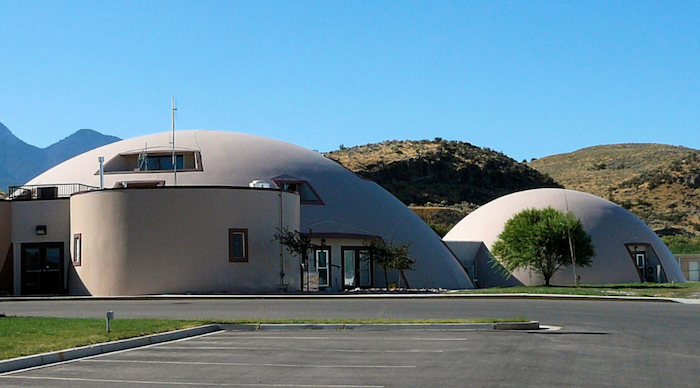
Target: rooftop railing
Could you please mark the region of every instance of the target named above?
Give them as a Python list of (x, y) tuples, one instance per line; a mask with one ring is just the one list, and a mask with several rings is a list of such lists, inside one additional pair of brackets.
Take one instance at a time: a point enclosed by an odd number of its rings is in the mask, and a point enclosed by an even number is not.
[(64, 184), (42, 185), (33, 185), (11, 186), (9, 188), (8, 198), (11, 200), (26, 200), (47, 199), (66, 198), (76, 193), (94, 190), (98, 190), (100, 188), (81, 184), (76, 184)]

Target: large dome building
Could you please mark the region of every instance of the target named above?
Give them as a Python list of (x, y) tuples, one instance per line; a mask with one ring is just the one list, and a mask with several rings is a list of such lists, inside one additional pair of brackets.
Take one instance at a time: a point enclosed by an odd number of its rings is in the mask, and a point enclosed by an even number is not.
[[(461, 220), (443, 239), (459, 258), (479, 287), (510, 285), (540, 285), (543, 281), (540, 276), (529, 270), (517, 270), (510, 279), (501, 275), (492, 267), (488, 251), (501, 233), (506, 222), (517, 213), (528, 208), (544, 208), (549, 206), (564, 212), (570, 211), (581, 220), (585, 229), (592, 239), (596, 254), (591, 267), (576, 268), (576, 274), (581, 277), (581, 283), (594, 284), (638, 282), (686, 282), (681, 270), (669, 249), (651, 229), (634, 215), (616, 204), (587, 193), (562, 189), (534, 189), (503, 196), (481, 207)], [(576, 281), (571, 265), (552, 277), (552, 284), (572, 284)]]
[[(433, 231), (397, 199), (376, 184), (362, 178), (316, 152), (286, 143), (251, 135), (211, 131), (178, 131), (173, 152), (170, 133), (155, 134), (116, 142), (85, 153), (52, 168), (11, 193), (11, 199), (0, 203), (0, 238), (0, 287), (17, 294), (46, 294), (61, 293), (101, 295), (299, 291), (320, 289), (335, 290), (383, 286), (384, 278), (364, 244), (374, 238), (411, 243), (411, 257), (417, 261), (413, 271), (406, 272), (404, 281), (412, 287), (460, 289), (474, 287), (464, 269)], [(307, 264), (285, 251), (273, 236), (281, 229), (300, 230), (316, 244)], [(390, 279), (397, 280), (398, 274), (390, 274)]]

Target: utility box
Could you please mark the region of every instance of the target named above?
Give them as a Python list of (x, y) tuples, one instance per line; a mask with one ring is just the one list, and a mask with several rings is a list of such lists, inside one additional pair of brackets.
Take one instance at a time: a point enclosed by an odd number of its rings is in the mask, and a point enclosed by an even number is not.
[(305, 271), (304, 274), (304, 282), (302, 288), (304, 292), (319, 292), (319, 275), (318, 271)]

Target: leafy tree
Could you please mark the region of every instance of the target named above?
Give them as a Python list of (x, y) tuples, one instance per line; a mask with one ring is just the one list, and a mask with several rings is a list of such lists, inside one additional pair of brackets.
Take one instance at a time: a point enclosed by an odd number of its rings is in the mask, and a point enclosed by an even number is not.
[[(564, 267), (573, 263), (579, 267), (590, 266), (595, 254), (590, 236), (586, 233), (580, 220), (570, 212), (566, 214), (551, 207), (543, 209), (526, 209), (515, 215), (506, 222), (504, 229), (493, 246), (492, 252), (498, 258), (504, 269), (510, 272), (518, 269), (531, 268), (542, 275), (545, 281), (545, 285), (550, 286), (550, 280), (555, 273)], [(574, 259), (572, 262), (571, 253), (572, 248), (574, 252)]]
[(411, 267), (415, 264), (415, 260), (409, 259), (408, 254), (411, 243), (397, 243), (393, 239), (389, 242), (378, 238), (367, 241), (364, 245), (370, 249), (374, 261), (383, 271), (385, 279), (385, 283), (389, 285), (388, 272), (395, 269), (399, 271), (399, 278), (397, 284), (400, 284), (400, 280), (403, 276), (405, 271), (414, 269)]

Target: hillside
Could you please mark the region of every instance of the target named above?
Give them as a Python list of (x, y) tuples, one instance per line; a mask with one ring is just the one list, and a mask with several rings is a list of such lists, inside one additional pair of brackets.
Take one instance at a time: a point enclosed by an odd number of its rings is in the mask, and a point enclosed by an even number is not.
[(559, 187), (552, 179), (527, 166), (512, 159), (499, 152), (474, 146), (469, 143), (437, 139), (432, 141), (391, 141), (354, 147), (331, 152), (325, 155), (361, 176), (376, 182), (392, 193), (403, 202), (409, 205), (423, 205), (431, 203), (450, 205), (465, 202), (483, 204), (507, 193), (535, 187)]
[(653, 228), (660, 235), (678, 235), (695, 236), (700, 233), (700, 151), (684, 147), (656, 144), (619, 144), (590, 147), (566, 154), (555, 155), (531, 161), (528, 166), (549, 175), (567, 188), (591, 193), (615, 202), (631, 211)]
[(7, 127), (0, 123), (0, 147), (3, 151), (0, 155), (0, 191), (6, 191), (8, 186), (23, 184), (44, 171), (72, 157), (106, 144), (119, 140), (117, 137), (104, 135), (90, 129), (82, 129), (70, 136), (48, 147), (43, 149), (27, 144), (15, 136)]
[(435, 140), (409, 141), (388, 141), (332, 151), (324, 154), (362, 177), (375, 181), (405, 203), (430, 224), (438, 229), (451, 226), (478, 206), (505, 194), (535, 187), (562, 187), (549, 177), (498, 152), (457, 141), (447, 141), (437, 138)]

